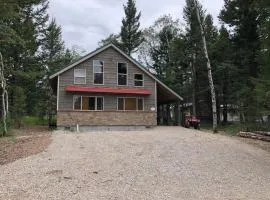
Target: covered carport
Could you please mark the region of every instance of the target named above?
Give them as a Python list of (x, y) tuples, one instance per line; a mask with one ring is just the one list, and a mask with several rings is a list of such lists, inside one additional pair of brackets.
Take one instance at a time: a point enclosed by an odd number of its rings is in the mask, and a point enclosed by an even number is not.
[(183, 98), (176, 93), (161, 82), (158, 82), (157, 85), (157, 124), (160, 125), (169, 125), (180, 126), (182, 123), (182, 115), (181, 106), (183, 99)]

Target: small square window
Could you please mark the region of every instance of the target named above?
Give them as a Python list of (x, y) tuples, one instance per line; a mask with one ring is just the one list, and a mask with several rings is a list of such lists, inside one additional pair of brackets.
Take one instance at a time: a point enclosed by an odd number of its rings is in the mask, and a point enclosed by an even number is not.
[(141, 86), (139, 87), (143, 86), (143, 74), (134, 74), (134, 86)]
[(74, 69), (74, 84), (85, 84), (86, 82), (86, 70), (84, 69)]

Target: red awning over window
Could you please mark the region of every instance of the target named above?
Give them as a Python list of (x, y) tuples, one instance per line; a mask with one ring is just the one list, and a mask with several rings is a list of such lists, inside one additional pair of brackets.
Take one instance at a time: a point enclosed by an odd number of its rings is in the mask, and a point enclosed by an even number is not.
[(133, 88), (117, 88), (99, 87), (92, 87), (78, 86), (70, 85), (65, 87), (65, 91), (70, 92), (85, 92), (100, 93), (104, 93), (121, 94), (132, 94), (147, 95), (151, 94), (151, 91), (147, 89)]

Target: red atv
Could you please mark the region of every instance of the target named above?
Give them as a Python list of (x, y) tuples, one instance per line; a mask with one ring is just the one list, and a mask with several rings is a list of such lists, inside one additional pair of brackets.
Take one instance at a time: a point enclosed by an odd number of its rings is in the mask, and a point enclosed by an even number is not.
[(200, 129), (200, 121), (199, 117), (195, 116), (188, 116), (188, 115), (184, 117), (184, 127), (188, 128), (190, 127), (194, 127), (196, 129)]

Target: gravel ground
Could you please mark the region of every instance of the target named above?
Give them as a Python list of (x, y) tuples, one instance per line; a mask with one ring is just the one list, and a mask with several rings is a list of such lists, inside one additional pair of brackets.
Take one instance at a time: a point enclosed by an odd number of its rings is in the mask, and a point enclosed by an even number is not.
[(25, 127), (18, 130), (13, 130), (12, 132), (12, 136), (1, 138), (0, 139), (0, 165), (6, 164), (14, 161), (20, 158), (26, 157), (32, 155), (37, 154), (44, 151), (49, 145), (51, 142), (51, 131), (49, 131), (47, 127), (35, 126), (37, 127)]
[(93, 199), (121, 199), (125, 200), (132, 199), (197, 199), (252, 199), (270, 199), (270, 153), (230, 137), (176, 127), (159, 127), (151, 130), (136, 132), (123, 132), (66, 134), (59, 131), (53, 134), (53, 142), (45, 152), (18, 160), (14, 162), (0, 167), (0, 199), (31, 199), (35, 200), (46, 199), (63, 199), (67, 200), (82, 199), (88, 200)]

